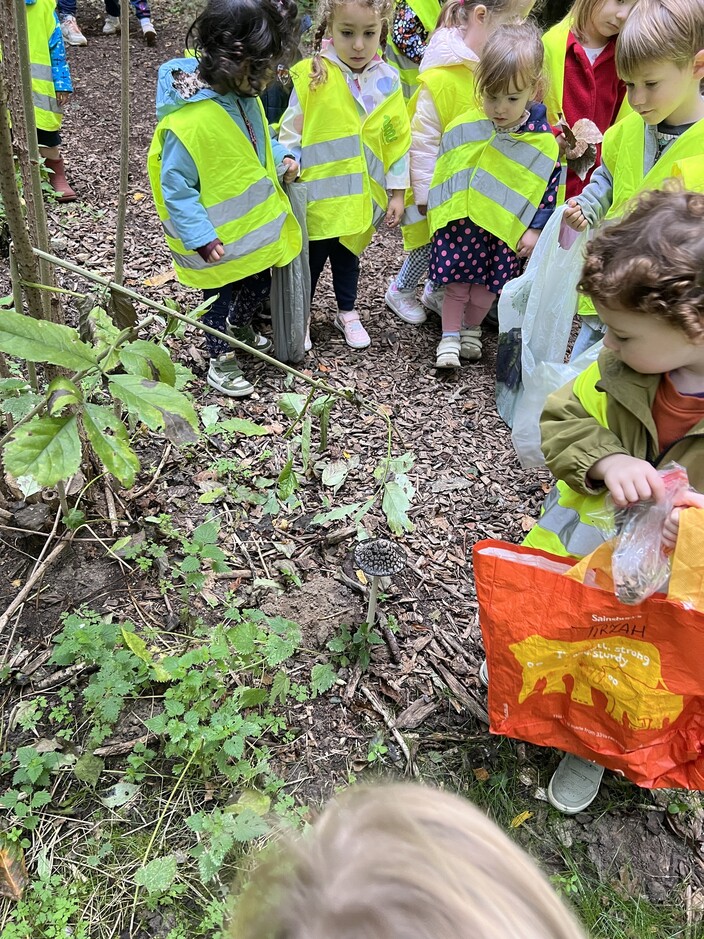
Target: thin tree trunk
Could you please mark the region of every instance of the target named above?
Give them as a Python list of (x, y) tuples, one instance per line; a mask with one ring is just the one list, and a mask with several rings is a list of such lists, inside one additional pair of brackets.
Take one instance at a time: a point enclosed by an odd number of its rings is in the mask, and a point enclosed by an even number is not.
[(121, 54), (121, 129), (120, 152), (120, 173), (116, 228), (115, 269), (115, 282), (122, 285), (124, 276), (124, 249), (129, 167), (129, 135), (130, 131), (129, 110), (130, 97), (129, 84), (130, 71), (129, 48), (130, 5), (128, 0), (122, 0), (120, 16), (121, 22), (121, 40), (120, 44)]

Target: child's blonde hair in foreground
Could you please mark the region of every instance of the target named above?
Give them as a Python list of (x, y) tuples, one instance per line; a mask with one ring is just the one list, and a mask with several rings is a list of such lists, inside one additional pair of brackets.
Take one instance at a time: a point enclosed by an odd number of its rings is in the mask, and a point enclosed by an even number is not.
[(617, 71), (621, 78), (627, 79), (639, 69), (660, 61), (672, 62), (681, 69), (688, 67), (694, 60), (698, 52), (704, 49), (704, 0), (638, 0), (618, 37), (615, 58)]
[(529, 857), (506, 837), (497, 826), (463, 798), (410, 783), (372, 788), (353, 788), (329, 805), (305, 837), (280, 848), (258, 869), (238, 908), (238, 916), (230, 932), (231, 939), (518, 939), (587, 939), (583, 932)]
[(513, 83), (516, 88), (535, 87), (535, 99), (540, 100), (544, 94), (545, 80), (543, 69), (544, 49), (540, 31), (534, 23), (528, 21), (521, 23), (511, 23), (498, 26), (491, 34), (487, 40), (474, 74), (476, 90), (479, 99), (484, 94), (506, 94)]

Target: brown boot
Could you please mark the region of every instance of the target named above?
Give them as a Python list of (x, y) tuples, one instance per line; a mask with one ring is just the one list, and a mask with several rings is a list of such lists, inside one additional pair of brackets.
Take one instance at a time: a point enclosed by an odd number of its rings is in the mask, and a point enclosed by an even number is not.
[(68, 182), (65, 173), (65, 167), (63, 159), (60, 157), (57, 159), (45, 159), (45, 165), (50, 172), (49, 180), (57, 195), (57, 202), (68, 202), (77, 200), (77, 195)]

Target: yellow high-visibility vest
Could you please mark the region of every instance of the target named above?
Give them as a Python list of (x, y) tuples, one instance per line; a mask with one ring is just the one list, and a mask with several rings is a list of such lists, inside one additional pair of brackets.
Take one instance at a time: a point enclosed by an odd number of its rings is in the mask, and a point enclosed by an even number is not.
[(31, 67), (33, 104), (37, 128), (47, 131), (56, 131), (62, 126), (63, 113), (57, 102), (53, 79), (49, 46), (49, 41), (58, 23), (55, 10), (55, 4), (50, 0), (37, 0), (32, 4), (26, 6), (29, 52)]
[(443, 137), (441, 149), (428, 199), (428, 219), (430, 231), (436, 232), (452, 221), (467, 218), (505, 242), (514, 250), (538, 210), (558, 157), (558, 145), (551, 132), (497, 133), (493, 123), (477, 108), (468, 111), (451, 123)]
[[(409, 101), (415, 91), (418, 80), (419, 65), (403, 54), (389, 37), (387, 44), (385, 56), (387, 61), (399, 72), (403, 96)], [(436, 0), (412, 0), (410, 6), (413, 12), (420, 21), (427, 33), (431, 33), (435, 29), (442, 5)]]
[[(544, 69), (548, 79), (548, 87), (544, 101), (547, 111), (547, 118), (550, 124), (554, 126), (558, 123), (560, 116), (564, 114), (563, 101), (566, 53), (568, 38), (571, 27), (570, 19), (568, 15), (543, 35), (543, 43), (545, 52)], [(625, 96), (615, 120), (619, 121), (632, 112)]]
[(354, 253), (361, 254), (384, 217), (388, 204), (386, 174), (390, 167), (406, 153), (410, 146), (410, 123), (400, 87), (369, 115), (361, 118), (342, 71), (334, 63), (326, 62), (327, 80), (311, 89), (310, 84), (311, 60), (303, 60), (290, 70), (304, 116), (301, 149), (301, 178), (308, 186), (307, 228), (310, 240), (337, 238)]
[[(558, 480), (545, 500), (540, 517), (522, 543), (554, 554), (581, 557), (591, 552), (604, 539), (593, 518), (603, 510), (606, 493), (605, 488), (593, 495), (581, 494), (571, 489), (565, 482)], [(604, 427), (608, 427), (607, 412), (607, 395), (596, 387), (601, 375), (598, 362), (594, 362), (578, 376), (574, 383), (573, 392), (587, 413)]]
[[(475, 88), (472, 70), (465, 65), (458, 64), (450, 66), (435, 67), (419, 74), (418, 83), (425, 86), (431, 93), (440, 121), (443, 134), (451, 121), (474, 105)], [(413, 192), (410, 187), (406, 192), (405, 208), (402, 224), (403, 241), (405, 250), (410, 251), (426, 245), (430, 240), (431, 233), (428, 226), (427, 216), (421, 214), (414, 202)], [(416, 107), (418, 90), (408, 105), (409, 115), (412, 122)]]
[(660, 188), (667, 178), (677, 177), (681, 179), (685, 188), (694, 191), (704, 191), (704, 119), (697, 122), (676, 139), (644, 177), (643, 173), (645, 142), (645, 128), (642, 118), (634, 113), (608, 130), (604, 137), (602, 148), (602, 161), (613, 177), (613, 200), (605, 218), (618, 217), (624, 213), (628, 201), (637, 193)]
[[(154, 133), (148, 156), (148, 170), (155, 202), (179, 281), (189, 286), (204, 289), (220, 287), (275, 266), (285, 266), (300, 253), (302, 240), (300, 227), (292, 214), (290, 204), (277, 179), (270, 139), (266, 133), (266, 167), (261, 165), (249, 139), (221, 106), (211, 98), (185, 105), (160, 121)], [(189, 153), (198, 170), (201, 202), (225, 250), (223, 258), (214, 263), (205, 262), (196, 251), (187, 249), (178, 235), (170, 219), (161, 188), (161, 160), (164, 137), (167, 131), (174, 133)], [(267, 126), (262, 107), (263, 127)]]

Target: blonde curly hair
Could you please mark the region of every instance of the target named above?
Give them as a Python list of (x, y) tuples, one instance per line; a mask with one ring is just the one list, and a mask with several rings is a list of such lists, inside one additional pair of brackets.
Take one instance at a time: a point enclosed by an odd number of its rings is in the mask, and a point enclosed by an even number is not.
[(375, 12), (379, 16), (381, 23), (381, 31), (379, 43), (383, 56), (385, 52), (393, 8), (393, 0), (320, 0), (316, 16), (318, 24), (314, 37), (312, 64), (310, 76), (310, 87), (314, 88), (323, 83), (327, 80), (327, 70), (321, 56), (322, 44), (324, 37), (330, 34), (333, 19), (336, 13), (341, 7), (349, 5), (356, 5)]

